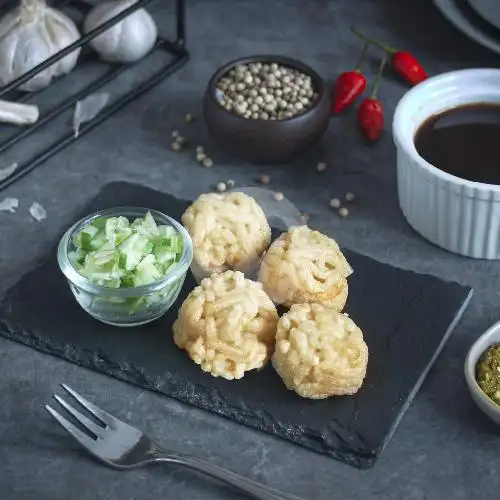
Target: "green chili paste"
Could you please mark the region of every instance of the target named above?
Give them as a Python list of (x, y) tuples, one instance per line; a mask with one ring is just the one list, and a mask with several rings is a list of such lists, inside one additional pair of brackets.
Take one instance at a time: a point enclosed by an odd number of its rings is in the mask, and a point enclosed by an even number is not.
[(480, 356), (476, 368), (476, 379), (480, 387), (487, 396), (494, 402), (500, 406), (500, 344), (492, 345)]

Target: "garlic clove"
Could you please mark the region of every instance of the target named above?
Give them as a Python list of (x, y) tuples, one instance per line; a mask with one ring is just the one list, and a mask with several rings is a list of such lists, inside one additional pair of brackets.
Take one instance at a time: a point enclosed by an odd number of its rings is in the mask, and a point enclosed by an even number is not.
[[(141, 8), (136, 11), (89, 42), (92, 47), (99, 55), (101, 59), (111, 62), (131, 63), (139, 60), (147, 54), (153, 47), (157, 38), (157, 27), (151, 15), (145, 9)], [(84, 22), (83, 32), (88, 33), (134, 4), (137, 0), (120, 0), (106, 2), (95, 7), (88, 14)]]
[[(113, 28), (107, 30), (89, 42), (93, 49), (98, 52), (102, 59), (107, 60), (113, 60), (111, 58), (118, 48), (119, 42), (121, 35), (122, 23), (117, 23)], [(111, 8), (108, 1), (93, 8), (89, 13), (84, 22), (83, 31), (85, 34), (95, 29), (118, 14), (119, 10)], [(129, 6), (125, 4), (125, 9)]]
[[(45, 26), (50, 36), (54, 49), (54, 53), (63, 49), (75, 42), (80, 38), (80, 34), (72, 20), (62, 13), (52, 8), (47, 8), (47, 13)], [(78, 48), (59, 61), (55, 66), (54, 76), (59, 76), (70, 72), (75, 66), (81, 50), (81, 48)]]
[(39, 119), (39, 110), (37, 106), (28, 104), (12, 102), (0, 100), (0, 122), (9, 123), (20, 125), (33, 124)]
[[(51, 51), (50, 42), (46, 36), (42, 35), (43, 31), (39, 31), (38, 35), (31, 37), (28, 33), (24, 38), (20, 38), (16, 46), (14, 55), (12, 59), (12, 72), (13, 78), (9, 82), (29, 71), (52, 55)], [(23, 84), (20, 88), (27, 91), (35, 91), (47, 87), (50, 83), (54, 75), (55, 65), (52, 65)]]

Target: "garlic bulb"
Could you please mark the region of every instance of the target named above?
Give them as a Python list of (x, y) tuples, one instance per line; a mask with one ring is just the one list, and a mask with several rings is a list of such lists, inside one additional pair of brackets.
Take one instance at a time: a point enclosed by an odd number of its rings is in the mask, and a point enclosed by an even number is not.
[[(157, 27), (151, 15), (145, 9), (140, 8), (89, 42), (93, 49), (100, 55), (101, 59), (111, 62), (130, 63), (137, 61), (146, 55), (153, 47), (157, 38)], [(137, 0), (116, 0), (99, 4), (90, 11), (85, 20), (83, 30), (86, 34), (117, 15), (134, 4)]]
[[(24, 74), (56, 53), (79, 39), (80, 35), (73, 21), (63, 13), (53, 8), (47, 6), (45, 0), (21, 0), (20, 7), (6, 14), (0, 21), (0, 85), (5, 85)], [(34, 91), (48, 86), (53, 78), (67, 73), (72, 70), (76, 63), (81, 49), (77, 49), (72, 52), (23, 84), (20, 88), (26, 91)]]

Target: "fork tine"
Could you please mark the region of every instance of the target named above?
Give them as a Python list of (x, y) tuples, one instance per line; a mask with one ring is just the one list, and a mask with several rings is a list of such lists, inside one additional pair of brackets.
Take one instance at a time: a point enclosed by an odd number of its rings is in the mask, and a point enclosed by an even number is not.
[(93, 404), (80, 395), (66, 384), (61, 384), (61, 387), (68, 393), (77, 401), (88, 411), (92, 414), (105, 425), (115, 426), (117, 422), (118, 423), (122, 423), (120, 420), (103, 410)]
[(63, 399), (56, 394), (55, 393), (54, 399), (62, 406), (78, 421), (98, 438), (102, 438), (105, 429), (78, 411), (70, 405)]
[(49, 405), (45, 405), (46, 410), (51, 414), (53, 418), (57, 420), (59, 424), (71, 434), (82, 446), (90, 451), (94, 452), (95, 446), (96, 441), (91, 438), (75, 426)]

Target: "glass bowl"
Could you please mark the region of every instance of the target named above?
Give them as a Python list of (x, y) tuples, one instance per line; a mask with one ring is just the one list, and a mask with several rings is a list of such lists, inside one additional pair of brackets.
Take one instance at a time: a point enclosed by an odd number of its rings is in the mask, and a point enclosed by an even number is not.
[[(65, 232), (60, 241), (57, 252), (57, 257), (60, 269), (67, 279), (70, 288), (79, 305), (89, 314), (96, 319), (114, 326), (127, 327), (141, 325), (153, 321), (166, 313), (178, 297), (193, 257), (193, 250), (191, 238), (182, 225), (173, 219), (158, 211), (137, 207), (118, 207), (97, 212), (87, 216), (77, 222)], [(181, 236), (183, 241), (183, 252), (179, 262), (171, 268), (167, 274), (159, 280), (147, 285), (130, 288), (110, 288), (93, 283), (77, 271), (72, 264), (68, 255), (74, 249), (73, 236), (87, 224), (100, 217), (124, 216), (131, 221), (137, 217), (144, 217), (149, 211), (157, 224), (172, 226)]]

